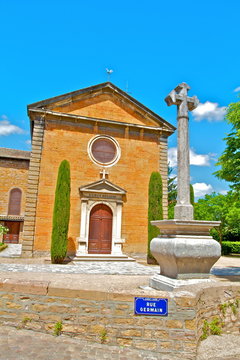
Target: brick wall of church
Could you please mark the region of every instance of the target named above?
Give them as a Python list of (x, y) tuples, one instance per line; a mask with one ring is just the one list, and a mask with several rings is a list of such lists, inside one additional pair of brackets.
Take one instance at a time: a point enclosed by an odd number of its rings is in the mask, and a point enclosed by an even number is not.
[(7, 214), (8, 210), (9, 193), (11, 189), (16, 187), (21, 189), (22, 191), (21, 211), (21, 215), (24, 215), (25, 201), (26, 190), (27, 186), (28, 172), (28, 161), (24, 160), (0, 159), (0, 182), (1, 186), (0, 197), (0, 214), (3, 215)]
[[(17, 188), (21, 189), (22, 193), (21, 206), (21, 214), (19, 215), (24, 215), (26, 194), (27, 187), (28, 173), (29, 161), (25, 160), (17, 159), (0, 158), (0, 189), (1, 187), (0, 196), (0, 215), (7, 215), (8, 211), (9, 193), (12, 188)], [(21, 231), (20, 233), (20, 237), (19, 241), (21, 242)], [(22, 225), (21, 228), (22, 231)]]
[(80, 234), (80, 224), (81, 202), (79, 192), (79, 187), (101, 179), (99, 173), (101, 169), (90, 160), (87, 151), (88, 142), (94, 136), (98, 134), (110, 135), (118, 141), (121, 149), (121, 157), (118, 163), (109, 169), (109, 180), (127, 191), (126, 201), (123, 205), (122, 230), (122, 236), (126, 241), (123, 251), (128, 252), (146, 252), (147, 244), (148, 186), (149, 179), (152, 171), (159, 171), (159, 134), (133, 129), (127, 130), (122, 127), (104, 125), (97, 127), (91, 124), (63, 125), (60, 119), (59, 124), (46, 121), (43, 144), (40, 173), (34, 247), (34, 251), (48, 251), (50, 247), (52, 223), (52, 216), (55, 190), (58, 168), (62, 160), (66, 159), (70, 162), (71, 172), (71, 210), (69, 232), (69, 251), (75, 251), (77, 246), (76, 239)]

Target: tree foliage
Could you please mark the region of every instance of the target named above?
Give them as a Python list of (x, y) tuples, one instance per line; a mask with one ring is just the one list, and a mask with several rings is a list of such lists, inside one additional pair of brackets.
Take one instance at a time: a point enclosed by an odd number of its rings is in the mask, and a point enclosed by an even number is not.
[(6, 234), (9, 230), (8, 228), (1, 224), (0, 225), (0, 235)]
[(169, 165), (168, 168), (168, 217), (169, 219), (173, 219), (174, 217), (174, 208), (176, 204), (177, 200), (177, 191), (176, 176), (172, 176), (173, 167), (172, 169)]
[(67, 252), (67, 239), (69, 222), (70, 214), (70, 166), (68, 160), (63, 160), (59, 167), (58, 176), (55, 194), (55, 198), (53, 216), (52, 236), (51, 249), (51, 257), (52, 263), (61, 263), (63, 262)]
[(159, 235), (159, 229), (155, 226), (151, 225), (151, 221), (154, 220), (162, 220), (163, 218), (162, 197), (162, 181), (161, 176), (159, 172), (153, 172), (151, 175), (149, 183), (149, 195), (148, 200), (149, 198), (148, 213), (148, 258), (153, 259), (153, 257), (150, 250), (150, 244), (151, 240)]
[(194, 207), (195, 213), (195, 219), (200, 220), (221, 221), (220, 226), (215, 228), (212, 232), (213, 237), (221, 242), (225, 238), (229, 239), (240, 240), (240, 202), (239, 193), (231, 191), (226, 195), (214, 193), (210, 195), (205, 195), (204, 199), (199, 199)]
[(224, 140), (226, 141), (226, 147), (223, 153), (218, 160), (217, 164), (222, 168), (214, 173), (218, 178), (223, 179), (232, 183), (231, 188), (235, 190), (240, 191), (240, 100), (239, 102), (230, 104), (227, 110), (226, 119), (228, 123), (232, 125), (231, 131)]

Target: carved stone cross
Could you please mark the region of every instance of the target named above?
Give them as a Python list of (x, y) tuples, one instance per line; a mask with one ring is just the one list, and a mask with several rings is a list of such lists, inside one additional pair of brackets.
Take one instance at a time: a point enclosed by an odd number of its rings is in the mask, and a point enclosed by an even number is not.
[(190, 203), (190, 176), (189, 167), (190, 163), (189, 158), (189, 150), (188, 127), (188, 112), (194, 110), (198, 105), (199, 101), (196, 96), (189, 97), (187, 93), (190, 88), (186, 83), (181, 83), (173, 90), (168, 95), (165, 100), (168, 106), (177, 105), (178, 133), (178, 142), (177, 159), (178, 165), (177, 188), (177, 203), (174, 209), (174, 218), (181, 220), (193, 220), (193, 207)]
[(105, 168), (103, 168), (100, 172), (100, 177), (103, 179), (107, 179), (108, 177), (108, 170), (107, 172)]

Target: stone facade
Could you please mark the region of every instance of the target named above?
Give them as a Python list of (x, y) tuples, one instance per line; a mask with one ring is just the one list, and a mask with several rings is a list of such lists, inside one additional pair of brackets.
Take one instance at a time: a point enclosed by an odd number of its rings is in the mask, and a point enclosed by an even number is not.
[[(125, 346), (138, 349), (151, 350), (169, 359), (187, 359), (192, 360), (196, 359), (197, 347), (201, 338), (205, 334), (204, 323), (210, 324), (215, 318), (220, 320), (220, 330), (224, 333), (239, 334), (240, 320), (239, 294), (240, 290), (239, 283), (229, 283), (210, 285), (205, 285), (193, 287), (186, 292), (181, 291), (169, 293), (159, 292), (158, 297), (168, 298), (169, 306), (169, 313), (167, 317), (151, 316), (134, 316), (134, 296), (138, 296), (138, 293), (128, 294), (107, 293), (96, 291), (89, 291), (76, 288), (60, 288), (59, 283), (55, 284), (47, 281), (24, 281), (2, 278), (0, 284), (1, 303), (0, 324), (15, 326), (53, 334), (55, 323), (62, 322), (62, 334), (96, 342), (103, 342), (112, 345)], [(153, 296), (149, 293), (143, 296)]]
[(35, 119), (32, 137), (32, 149), (29, 169), (29, 173), (27, 185), (26, 208), (24, 223), (23, 241), (22, 256), (26, 257), (33, 255), (33, 247), (34, 243), (33, 241), (35, 233), (36, 211), (37, 204), (38, 200), (38, 193), (39, 177), (41, 158), (43, 137), (44, 131), (44, 120), (41, 116)]
[[(49, 253), (51, 239), (53, 206), (58, 168), (63, 159), (69, 160), (71, 173), (71, 208), (68, 238), (68, 251), (74, 255), (79, 249), (80, 230), (82, 226), (81, 221), (86, 221), (85, 227), (88, 232), (90, 212), (86, 214), (83, 209), (88, 199), (83, 199), (79, 188), (95, 183), (102, 178), (103, 169), (109, 181), (115, 186), (123, 189), (122, 198), (117, 200), (112, 208), (114, 217), (118, 219), (115, 223), (118, 228), (113, 231), (117, 238), (112, 240), (112, 252), (121, 246), (121, 252), (130, 253), (146, 252), (147, 244), (148, 190), (148, 184), (150, 176), (153, 171), (160, 171), (163, 181), (163, 201), (164, 217), (167, 218), (167, 140), (176, 128), (109, 82), (39, 102), (28, 106), (28, 111), (31, 123), (32, 135), (32, 148), (27, 185), (24, 179), (27, 188), (23, 238), (23, 256), (28, 256)], [(113, 164), (100, 164), (93, 161), (89, 148), (91, 142), (97, 135), (118, 143), (118, 161)], [(110, 190), (101, 190), (106, 195), (104, 200), (100, 198), (91, 199), (91, 205), (103, 203), (111, 208), (111, 201), (106, 200)], [(85, 218), (80, 218), (84, 212)]]
[[(7, 221), (12, 221), (16, 220), (21, 222), (20, 228), (19, 241), (21, 244), (22, 240), (22, 236), (23, 222), (25, 210), (25, 204), (27, 188), (28, 171), (29, 167), (30, 152), (24, 151), (1, 148), (0, 151), (0, 182), (1, 186), (0, 197), (0, 222), (3, 226)], [(10, 191), (15, 188), (20, 189), (22, 194), (21, 199), (20, 212), (19, 216), (13, 216), (8, 214), (9, 200)]]

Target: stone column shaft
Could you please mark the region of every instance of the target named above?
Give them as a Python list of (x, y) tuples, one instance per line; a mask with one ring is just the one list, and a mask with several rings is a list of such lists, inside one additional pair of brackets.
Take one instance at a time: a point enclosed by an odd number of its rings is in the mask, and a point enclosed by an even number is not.
[(189, 145), (188, 124), (189, 118), (184, 116), (178, 118), (178, 145), (177, 156), (178, 166), (177, 189), (177, 203), (174, 209), (174, 219), (190, 220), (194, 219), (193, 218), (193, 207), (190, 203), (190, 176), (189, 165), (190, 161), (189, 156)]
[(178, 149), (177, 153), (178, 159), (178, 168), (177, 191), (177, 203), (174, 209), (174, 218), (180, 220), (193, 220), (193, 207), (190, 203), (190, 172), (189, 167), (190, 163), (189, 154), (188, 126), (189, 117), (188, 116), (188, 112), (196, 108), (199, 102), (196, 97), (188, 97), (188, 90), (191, 88), (185, 83), (181, 83), (173, 90), (170, 93), (165, 100), (169, 106), (172, 105), (177, 105), (178, 133)]

